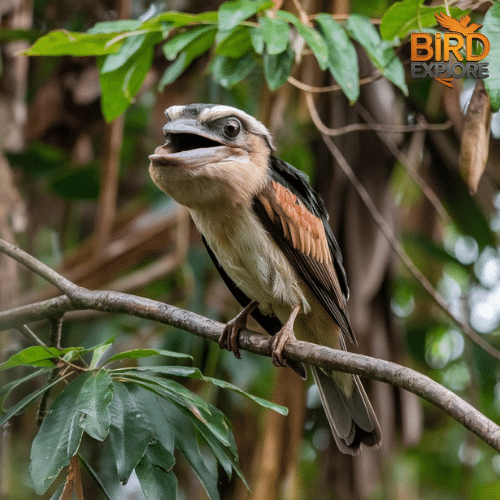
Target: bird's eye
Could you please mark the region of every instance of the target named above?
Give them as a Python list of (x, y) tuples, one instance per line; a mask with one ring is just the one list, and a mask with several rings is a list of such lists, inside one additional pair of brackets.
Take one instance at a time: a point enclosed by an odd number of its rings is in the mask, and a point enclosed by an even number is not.
[(233, 139), (237, 137), (239, 134), (241, 130), (241, 126), (240, 122), (236, 119), (229, 119), (224, 126), (224, 131), (223, 129), (224, 135), (228, 138)]

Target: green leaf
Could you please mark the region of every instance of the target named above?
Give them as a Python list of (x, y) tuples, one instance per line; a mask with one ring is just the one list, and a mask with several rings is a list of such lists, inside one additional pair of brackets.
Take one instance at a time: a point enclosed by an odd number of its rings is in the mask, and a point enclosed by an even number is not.
[(148, 374), (139, 373), (133, 370), (126, 372), (120, 372), (120, 378), (124, 381), (129, 381), (148, 389), (165, 398), (181, 405), (187, 408), (192, 412), (196, 412), (196, 406), (210, 412), (209, 407), (207, 403), (197, 395), (177, 382), (168, 379), (155, 376)]
[(0, 387), (0, 413), (4, 412), (3, 406), (10, 393), (17, 387), (25, 382), (26, 382), (39, 375), (46, 373), (52, 369), (47, 367), (48, 368), (41, 368), (32, 372), (29, 374), (19, 379), (17, 379)]
[(286, 407), (276, 404), (264, 399), (258, 397), (246, 392), (234, 385), (228, 382), (219, 379), (208, 377), (204, 377), (205, 380), (209, 381), (218, 386), (222, 388), (231, 390), (245, 397), (250, 399), (255, 402), (261, 406), (275, 411), (283, 415), (288, 415), (288, 410)]
[(286, 82), (288, 77), (290, 74), (294, 61), (294, 53), (289, 47), (286, 51), (276, 55), (271, 55), (265, 52), (263, 56), (264, 71), (264, 75), (270, 90), (273, 91), (279, 88)]
[(19, 366), (31, 366), (54, 367), (54, 363), (51, 359), (60, 357), (65, 354), (74, 350), (74, 348), (59, 349), (55, 347), (33, 346), (25, 349), (15, 354), (8, 359), (4, 363), (0, 364), (0, 371)]
[(219, 44), (216, 49), (216, 54), (224, 55), (233, 58), (240, 58), (249, 52), (252, 48), (252, 44), (250, 32), (250, 28), (245, 26), (239, 26), (232, 31), (229, 36), (225, 37)]
[(61, 380), (58, 378), (45, 385), (39, 389), (31, 393), (25, 397), (20, 401), (11, 407), (8, 411), (1, 415), (0, 420), (0, 427), (4, 424), (13, 416), (20, 413), (30, 405), (43, 393), (48, 389), (58, 383)]
[(174, 452), (175, 441), (173, 429), (167, 417), (166, 407), (164, 403), (165, 400), (156, 394), (138, 386), (132, 386), (130, 391), (137, 405), (140, 412), (148, 426), (154, 438), (162, 444), (166, 449), (172, 453)]
[(105, 119), (109, 122), (113, 120), (128, 108), (133, 98), (140, 88), (149, 69), (153, 60), (154, 46), (149, 44), (142, 49), (140, 54), (135, 54), (123, 65), (113, 71), (102, 73), (101, 70), (105, 63), (105, 59), (101, 57), (97, 59), (100, 72), (100, 82), (102, 91), (101, 104), (101, 108)]
[(143, 456), (147, 446), (152, 441), (153, 436), (151, 431), (143, 416), (142, 410), (140, 410), (135, 399), (122, 383), (113, 382), (113, 399), (109, 407), (109, 411), (111, 419), (110, 424), (109, 436), (117, 470), (120, 481), (125, 484), (133, 470), (136, 466)]
[(173, 82), (185, 71), (192, 61), (210, 49), (215, 39), (215, 30), (211, 30), (204, 33), (189, 43), (174, 62), (165, 71), (159, 83), (159, 87), (160, 91), (167, 85)]
[(262, 36), (266, 46), (267, 53), (273, 55), (283, 52), (287, 49), (289, 41), (289, 26), (287, 22), (278, 18), (273, 18), (266, 16), (260, 18), (259, 22), (262, 29)]
[(146, 49), (148, 45), (154, 45), (160, 41), (160, 35), (157, 33), (153, 34), (140, 34), (126, 38), (119, 50), (115, 53), (107, 56), (100, 70), (101, 74), (114, 71), (125, 65), (140, 52)]
[(98, 22), (88, 30), (87, 29), (87, 34), (104, 34), (111, 33), (116, 34), (129, 31), (135, 31), (141, 27), (142, 21), (138, 20), (127, 19), (129, 20), (118, 20), (114, 21)]
[[(446, 8), (444, 5), (434, 6), (429, 6), (423, 5), (424, 0), (405, 0), (403, 1), (394, 3), (386, 12), (383, 16), (380, 27), (380, 32), (383, 39), (390, 41), (397, 37), (402, 40), (412, 31), (416, 30), (420, 31), (425, 28), (436, 26), (438, 23), (434, 14), (442, 11), (446, 12)], [(462, 10), (456, 7), (450, 7), (450, 13), (451, 17), (458, 17), (464, 13)]]
[(396, 85), (407, 97), (408, 91), (405, 79), (405, 73), (403, 65), (388, 42), (381, 39), (379, 34), (375, 27), (371, 24), (369, 19), (358, 15), (351, 15), (348, 20), (347, 24), (347, 28), (351, 36), (362, 45), (370, 59), (386, 78)]
[(264, 40), (263, 35), (262, 28), (263, 27), (260, 26), (256, 27), (251, 27), (250, 30), (251, 39), (252, 45), (256, 53), (261, 54), (263, 53), (264, 49)]
[(144, 455), (135, 469), (144, 495), (147, 500), (156, 500), (161, 498), (170, 499), (175, 499), (177, 491), (177, 480), (172, 470), (175, 461), (174, 456), (159, 443), (155, 443), (148, 446)]
[(90, 56), (108, 54), (116, 52), (120, 48), (121, 42), (108, 46), (108, 42), (115, 37), (115, 33), (106, 33), (90, 34), (74, 32), (69, 32), (65, 30), (56, 30), (48, 33), (40, 38), (29, 48), (23, 51), (22, 54), (30, 56), (59, 56), (63, 55), (84, 56)]
[(207, 33), (216, 32), (216, 28), (213, 26), (197, 26), (181, 33), (170, 39), (162, 48), (166, 58), (171, 61), (177, 57), (179, 53), (195, 40)]
[(198, 368), (189, 366), (160, 366), (129, 367), (112, 370), (109, 372), (115, 376), (125, 375), (126, 376), (129, 371), (131, 375), (135, 372), (141, 372), (160, 373), (164, 375), (193, 378), (201, 380), (205, 380), (205, 379)]
[(304, 39), (311, 49), (316, 58), (321, 69), (324, 70), (328, 67), (328, 49), (324, 39), (315, 29), (304, 24), (295, 16), (289, 12), (280, 10), (276, 13), (279, 17), (288, 21), (294, 25), (298, 32)]
[(176, 27), (186, 26), (191, 24), (210, 23), (217, 23), (218, 15), (216, 11), (209, 11), (198, 14), (189, 14), (181, 12), (170, 11), (162, 13), (144, 22), (141, 27), (143, 29), (150, 29), (156, 27), (161, 27), (163, 23), (169, 23)]
[(106, 488), (100, 478), (90, 465), (85, 460), (79, 453), (78, 456), (81, 468), (83, 468), (92, 478), (98, 487), (108, 500), (112, 500), (113, 497), (107, 492)]
[(193, 359), (193, 357), (188, 354), (165, 350), (159, 349), (135, 349), (133, 350), (125, 351), (114, 355), (107, 359), (105, 364), (115, 361), (123, 359), (135, 359), (154, 356), (161, 356), (177, 358), (186, 359)]
[(220, 31), (224, 31), (231, 30), (243, 21), (256, 14), (256, 13), (273, 6), (273, 2), (265, 0), (263, 1), (233, 0), (235, 1), (229, 1), (222, 4), (219, 9), (218, 20), (218, 27)]
[(109, 406), (113, 397), (111, 376), (104, 370), (100, 370), (92, 374), (85, 382), (80, 392), (77, 402), (77, 410), (84, 415), (80, 422), (80, 426), (87, 434), (96, 439), (102, 441), (106, 438), (109, 432), (110, 420)]
[(92, 353), (92, 357), (90, 365), (90, 369), (94, 369), (98, 366), (99, 362), (105, 353), (115, 341), (116, 335), (91, 349)]
[[(85, 374), (78, 377), (61, 392), (53, 403), (40, 428), (38, 433), (32, 443), (30, 471), (36, 492), (41, 495), (45, 492), (62, 469), (69, 464), (71, 456), (68, 456), (68, 450), (73, 451), (74, 446), (69, 448), (69, 437), (76, 410), (76, 404), (81, 390), (89, 375)], [(77, 441), (73, 435), (72, 442)]]
[[(154, 394), (146, 390), (138, 388), (134, 393), (135, 396), (141, 409), (145, 409), (149, 413), (148, 418), (154, 418), (154, 425), (157, 431), (162, 432), (158, 428), (160, 421), (167, 422), (174, 432), (175, 445), (179, 448), (199, 478), (211, 500), (218, 500), (219, 496), (217, 486), (217, 476), (214, 477), (207, 468), (200, 452), (196, 435), (191, 418), (189, 418), (175, 406), (167, 400), (161, 399)], [(168, 450), (171, 451), (169, 447), (162, 441), (163, 446)]]
[(331, 73), (351, 103), (356, 101), (359, 96), (359, 74), (358, 61), (355, 47), (342, 27), (329, 14), (320, 14), (316, 17), (316, 21), (319, 25), (323, 34), (328, 50), (328, 67)]
[(214, 78), (222, 86), (229, 89), (242, 80), (252, 71), (256, 64), (256, 62), (252, 54), (250, 53), (239, 59), (235, 59), (220, 55), (216, 56), (213, 62), (211, 70)]
[(488, 67), (489, 77), (483, 80), (491, 102), (491, 106), (494, 112), (500, 111), (500, 68), (498, 63), (500, 56), (500, 45), (498, 42), (500, 39), (500, 4), (496, 2), (487, 10), (483, 23), (483, 28), (479, 31), (490, 40), (490, 52), (482, 61), (489, 63)]

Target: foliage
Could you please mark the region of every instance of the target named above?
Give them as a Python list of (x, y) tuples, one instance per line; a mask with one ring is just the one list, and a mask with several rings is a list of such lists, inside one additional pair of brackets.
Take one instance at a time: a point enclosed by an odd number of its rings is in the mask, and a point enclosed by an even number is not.
[[(131, 366), (120, 368), (107, 368), (109, 364), (120, 360), (133, 360), (156, 356), (191, 359), (189, 355), (157, 349), (139, 349), (124, 351), (106, 358), (106, 351), (113, 346), (116, 339), (112, 338), (91, 348), (73, 348), (59, 349), (40, 346), (25, 348), (0, 365), (0, 371), (22, 366), (43, 367), (3, 387), (0, 393), (3, 403), (14, 389), (51, 369), (60, 371), (58, 378), (47, 383), (8, 409), (2, 409), (0, 425), (4, 424), (14, 415), (25, 410), (40, 394), (61, 381), (81, 372), (58, 395), (52, 404), (31, 447), (31, 476), (36, 492), (43, 495), (75, 454), (84, 462), (79, 452), (83, 434), (109, 445), (115, 458), (116, 470), (114, 481), (105, 488), (97, 474), (94, 478), (107, 498), (113, 498), (107, 490), (119, 490), (119, 483), (126, 484), (131, 474), (135, 470), (146, 498), (157, 499), (160, 492), (169, 492), (168, 498), (175, 498), (177, 482), (173, 469), (175, 463), (174, 450), (180, 450), (200, 479), (210, 499), (218, 499), (217, 474), (206, 467), (199, 448), (199, 440), (207, 445), (230, 478), (233, 470), (245, 481), (238, 464), (236, 447), (230, 423), (221, 412), (172, 378), (191, 378), (205, 381), (245, 396), (263, 406), (286, 415), (286, 409), (245, 392), (225, 381), (203, 376), (199, 369), (191, 366)], [(75, 369), (75, 362), (82, 362), (85, 355), (92, 356), (88, 368)]]

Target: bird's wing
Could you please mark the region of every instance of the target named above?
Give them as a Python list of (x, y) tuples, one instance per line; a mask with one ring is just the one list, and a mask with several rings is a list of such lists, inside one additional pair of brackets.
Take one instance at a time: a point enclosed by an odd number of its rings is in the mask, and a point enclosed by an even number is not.
[[(235, 298), (242, 307), (245, 307), (252, 301), (244, 292), (240, 290), (231, 278), (227, 274), (219, 262), (203, 235), (200, 235), (210, 257), (223, 280)], [(274, 335), (281, 329), (282, 325), (279, 319), (274, 316), (265, 315), (257, 308), (252, 311), (251, 315), (268, 334)], [(287, 360), (288, 366), (296, 372), (300, 376), (305, 380), (307, 373), (302, 362)]]
[(462, 28), (459, 22), (456, 20), (446, 15), (442, 12), (438, 13), (440, 14), (435, 14), (435, 16), (440, 25), (452, 31), (456, 31), (460, 32)]
[(340, 327), (345, 337), (351, 341), (355, 340), (347, 315), (346, 302), (348, 291), (341, 253), (327, 220), (327, 212), (320, 197), (311, 188), (305, 175), (284, 161), (271, 157), (271, 180), (265, 189), (254, 198), (253, 208), (256, 214), (290, 262), (300, 277), (308, 286), (318, 300)]

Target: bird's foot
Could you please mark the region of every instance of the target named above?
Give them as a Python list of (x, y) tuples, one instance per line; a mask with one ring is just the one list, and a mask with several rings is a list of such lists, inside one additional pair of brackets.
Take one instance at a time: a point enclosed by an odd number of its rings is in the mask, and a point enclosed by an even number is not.
[(245, 328), (248, 320), (248, 317), (257, 306), (259, 302), (253, 301), (245, 307), (238, 315), (227, 323), (219, 340), (219, 346), (222, 348), (233, 352), (236, 357), (240, 359), (241, 355), (239, 349), (239, 337), (241, 330)]
[(290, 340), (296, 340), (293, 328), (295, 319), (300, 309), (300, 306), (296, 306), (292, 311), (289, 317), (281, 329), (274, 336), (271, 341), (271, 359), (273, 364), (278, 367), (283, 367), (287, 365), (286, 361), (283, 356), (283, 350), (286, 344)]

